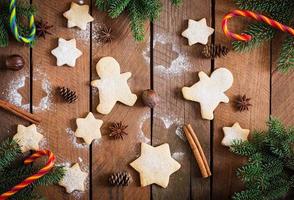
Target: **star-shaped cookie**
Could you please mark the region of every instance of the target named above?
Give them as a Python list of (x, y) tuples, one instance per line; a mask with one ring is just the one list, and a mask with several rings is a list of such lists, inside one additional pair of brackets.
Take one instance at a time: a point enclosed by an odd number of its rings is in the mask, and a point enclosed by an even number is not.
[(64, 17), (68, 19), (68, 28), (71, 28), (76, 26), (83, 30), (86, 30), (87, 26), (87, 23), (91, 22), (95, 19), (89, 14), (89, 6), (87, 5), (79, 5), (73, 2), (71, 4), (71, 8), (63, 14)]
[(67, 193), (70, 193), (76, 190), (81, 191), (85, 191), (85, 188), (84, 183), (88, 175), (89, 174), (82, 171), (81, 170), (78, 162), (71, 167), (65, 167), (65, 174), (61, 181), (60, 180), (59, 185), (65, 187)]
[(83, 138), (84, 140), (87, 144), (91, 144), (93, 140), (101, 138), (101, 134), (100, 129), (103, 123), (103, 121), (95, 118), (93, 114), (90, 111), (86, 117), (87, 118), (78, 118), (76, 119), (77, 127), (78, 127), (75, 133), (75, 136), (78, 137)]
[(222, 145), (226, 146), (230, 146), (234, 143), (232, 142), (238, 140), (241, 141), (246, 141), (248, 140), (248, 136), (250, 131), (249, 129), (242, 129), (237, 121), (232, 127), (223, 127), (224, 137), (221, 143)]
[(198, 74), (200, 80), (196, 83), (190, 87), (183, 87), (182, 92), (185, 99), (201, 103), (200, 104), (202, 118), (205, 119), (212, 120), (214, 116), (213, 112), (216, 108), (221, 102), (228, 103), (230, 99), (223, 93), (232, 86), (233, 82), (233, 75), (228, 69), (224, 68), (218, 68), (212, 73), (210, 77), (205, 73), (201, 71)]
[(146, 186), (154, 183), (166, 188), (169, 182), (170, 175), (177, 171), (181, 166), (178, 162), (171, 157), (169, 146), (167, 143), (161, 145), (156, 147), (153, 147), (145, 143), (141, 143), (141, 156), (130, 164), (134, 169), (140, 173), (140, 178), (141, 186)]
[(39, 150), (39, 142), (43, 139), (43, 135), (37, 132), (37, 129), (35, 124), (29, 125), (31, 126), (26, 127), (22, 125), (18, 125), (17, 128), (17, 133), (14, 135), (13, 140), (14, 140), (18, 143), (21, 148), (21, 150), (23, 153), (28, 151), (31, 150)]
[(131, 72), (120, 73), (120, 66), (118, 62), (112, 57), (104, 57), (99, 60), (96, 66), (96, 70), (100, 78), (100, 79), (92, 81), (91, 84), (94, 87), (98, 88), (99, 92), (99, 99), (100, 101), (97, 107), (97, 111), (102, 114), (106, 114), (110, 113), (112, 109), (118, 101), (126, 105), (132, 106), (136, 103), (137, 97), (130, 89), (127, 82), (131, 76)]
[(200, 43), (205, 45), (208, 41), (208, 37), (212, 34), (213, 34), (214, 30), (213, 28), (207, 26), (206, 19), (204, 18), (200, 19), (202, 20), (197, 21), (190, 19), (188, 21), (188, 28), (182, 32), (182, 36), (186, 37), (190, 46), (197, 43)]
[(58, 47), (57, 47), (50, 52), (56, 57), (57, 61), (57, 66), (67, 65), (73, 67), (74, 67), (76, 63), (76, 59), (82, 55), (82, 52), (78, 49), (76, 47), (76, 40), (74, 39), (72, 39), (68, 41), (62, 38), (59, 38), (58, 41)]

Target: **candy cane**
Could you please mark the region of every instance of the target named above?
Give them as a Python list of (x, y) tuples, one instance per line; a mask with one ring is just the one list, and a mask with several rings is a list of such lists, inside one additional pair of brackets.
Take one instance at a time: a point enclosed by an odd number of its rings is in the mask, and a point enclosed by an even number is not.
[(34, 16), (32, 15), (30, 15), (29, 19), (29, 23), (30, 33), (28, 36), (28, 37), (21, 36), (18, 31), (18, 28), (16, 20), (16, 0), (11, 0), (10, 3), (9, 9), (10, 13), (10, 18), (9, 20), (10, 28), (17, 41), (23, 42), (26, 43), (32, 43), (35, 39), (36, 31), (36, 27), (34, 21)]
[(9, 191), (4, 193), (0, 195), (0, 200), (4, 200), (10, 197), (16, 193), (29, 185), (38, 179), (44, 176), (45, 175), (53, 168), (55, 160), (55, 156), (54, 155), (51, 151), (47, 150), (42, 150), (38, 151), (33, 154), (24, 161), (24, 164), (29, 164), (33, 162), (38, 158), (44, 156), (48, 156), (48, 161), (45, 166), (41, 169), (35, 174), (27, 178), (19, 184), (10, 189)]
[(237, 16), (249, 17), (255, 19), (255, 20), (263, 22), (271, 26), (284, 32), (287, 32), (293, 36), (294, 36), (294, 29), (288, 26), (282, 24), (261, 14), (257, 14), (253, 12), (246, 10), (233, 10), (233, 11), (225, 15), (222, 21), (222, 28), (225, 35), (230, 38), (237, 40), (244, 41), (246, 42), (251, 40), (252, 38), (252, 36), (244, 33), (238, 34), (231, 32), (228, 29), (228, 21), (229, 19), (234, 17)]

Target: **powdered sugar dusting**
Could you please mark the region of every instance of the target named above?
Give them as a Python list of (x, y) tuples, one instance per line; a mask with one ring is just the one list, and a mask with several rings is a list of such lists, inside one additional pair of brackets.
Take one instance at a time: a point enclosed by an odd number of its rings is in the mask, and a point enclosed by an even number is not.
[(186, 137), (183, 130), (183, 126), (178, 126), (175, 131), (175, 132), (178, 137), (184, 141), (187, 141)]
[(25, 85), (25, 81), (28, 76), (29, 75), (24, 75), (20, 77), (16, 77), (16, 78), (11, 80), (9, 84), (8, 91), (6, 92), (4, 92), (4, 94), (6, 93), (8, 94), (3, 96), (6, 97), (6, 101), (7, 100), (11, 103), (17, 106), (23, 108), (21, 109), (29, 110), (29, 104), (22, 105), (22, 96), (18, 91), (19, 89), (24, 87)]
[[(19, 93), (19, 89), (25, 87), (25, 83), (27, 78), (30, 76), (26, 75), (22, 75), (24, 76), (17, 77), (13, 79), (9, 82), (8, 90), (3, 92), (2, 94), (8, 94), (6, 95), (6, 100), (15, 105), (22, 108), (22, 109), (29, 110), (30, 106), (29, 104), (22, 104), (22, 100), (23, 98), (21, 94)], [(41, 81), (41, 88), (46, 94), (46, 96), (41, 98), (40, 101), (37, 106), (33, 105), (33, 111), (36, 112), (40, 112), (45, 110), (49, 110), (52, 103), (52, 93), (51, 95), (52, 89), (51, 84), (48, 79), (46, 74), (42, 72), (40, 72), (37, 67), (36, 73), (34, 75), (33, 81)]]
[(150, 143), (150, 139), (146, 137), (143, 131), (143, 126), (146, 121), (146, 120), (150, 119), (150, 114), (151, 113), (147, 112), (143, 114), (138, 121), (139, 121), (139, 135), (138, 133), (137, 137), (140, 142), (149, 143)]
[(162, 120), (164, 124), (167, 129), (171, 127), (172, 125), (176, 125), (183, 124), (183, 120), (179, 118), (177, 117), (179, 116), (177, 116), (172, 113), (164, 114), (166, 113), (156, 113), (158, 112), (154, 113), (154, 116), (161, 119)]
[[(153, 48), (155, 47), (156, 43), (166, 44), (167, 43), (171, 43), (172, 45), (172, 50), (178, 54), (177, 58), (171, 62), (171, 65), (167, 68), (161, 65), (158, 65), (154, 66), (155, 73), (156, 72), (158, 72), (158, 76), (159, 75), (180, 76), (183, 72), (188, 71), (192, 68), (189, 59), (188, 55), (185, 53), (181, 52), (179, 45), (177, 43), (173, 42), (173, 38), (171, 35), (165, 34), (161, 34), (157, 33), (156, 35), (155, 33), (154, 39)], [(149, 56), (150, 48), (150, 41), (146, 48), (143, 52), (142, 54), (145, 60), (149, 65), (150, 62), (150, 54)]]
[(182, 160), (185, 154), (184, 152), (174, 152), (172, 155), (173, 158), (178, 161)]
[(77, 139), (74, 134), (74, 131), (70, 128), (66, 128), (66, 130), (67, 134), (68, 132), (69, 138), (74, 146), (74, 147), (79, 148), (86, 148), (89, 146), (86, 144), (79, 143), (78, 144)]
[(45, 78), (42, 82), (42, 88), (43, 90), (46, 94), (46, 96), (41, 98), (39, 105), (37, 106), (33, 106), (33, 108), (34, 112), (38, 112), (46, 110), (50, 110), (49, 109), (52, 103), (52, 88), (50, 82), (46, 79)]

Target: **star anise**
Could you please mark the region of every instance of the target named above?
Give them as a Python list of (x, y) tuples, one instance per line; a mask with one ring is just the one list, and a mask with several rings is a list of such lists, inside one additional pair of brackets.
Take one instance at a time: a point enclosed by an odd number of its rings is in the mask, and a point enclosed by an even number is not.
[(48, 25), (50, 24), (46, 21), (44, 22), (41, 18), (38, 22), (37, 20), (35, 24), (36, 26), (36, 33), (37, 37), (44, 37), (42, 38), (46, 39), (46, 35), (52, 35), (52, 33), (48, 30), (50, 29), (54, 26), (52, 25)]
[(235, 105), (237, 109), (241, 112), (247, 110), (249, 110), (249, 106), (251, 106), (253, 105), (249, 103), (251, 102), (249, 102), (251, 98), (247, 98), (245, 94), (243, 96), (241, 95), (238, 96), (235, 101)]
[(112, 42), (113, 37), (112, 33), (112, 29), (107, 27), (106, 25), (103, 25), (98, 29), (97, 34), (97, 38), (98, 42), (102, 43), (103, 44), (107, 43)]
[(121, 121), (120, 122), (116, 122), (112, 123), (112, 125), (108, 128), (110, 129), (110, 133), (109, 136), (114, 138), (115, 139), (123, 139), (124, 134), (125, 135), (127, 135), (129, 134), (125, 132), (125, 129), (129, 126), (127, 125), (123, 125)]

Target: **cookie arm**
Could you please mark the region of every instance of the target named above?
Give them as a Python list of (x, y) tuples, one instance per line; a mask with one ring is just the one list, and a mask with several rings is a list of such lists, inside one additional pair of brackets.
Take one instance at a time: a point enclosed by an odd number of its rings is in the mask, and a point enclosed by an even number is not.
[(220, 101), (226, 103), (230, 102), (229, 101), (229, 99), (223, 92), (220, 97)]
[(102, 81), (98, 79), (96, 80), (95, 80), (91, 82), (91, 86), (98, 88), (99, 88), (101, 82)]
[(121, 76), (126, 80), (128, 80), (131, 76), (132, 75), (131, 72), (124, 72), (126, 73), (122, 73)]
[(202, 81), (206, 79), (210, 79), (209, 78), (206, 73), (205, 73), (202, 71), (198, 73), (198, 74), (200, 81)]

